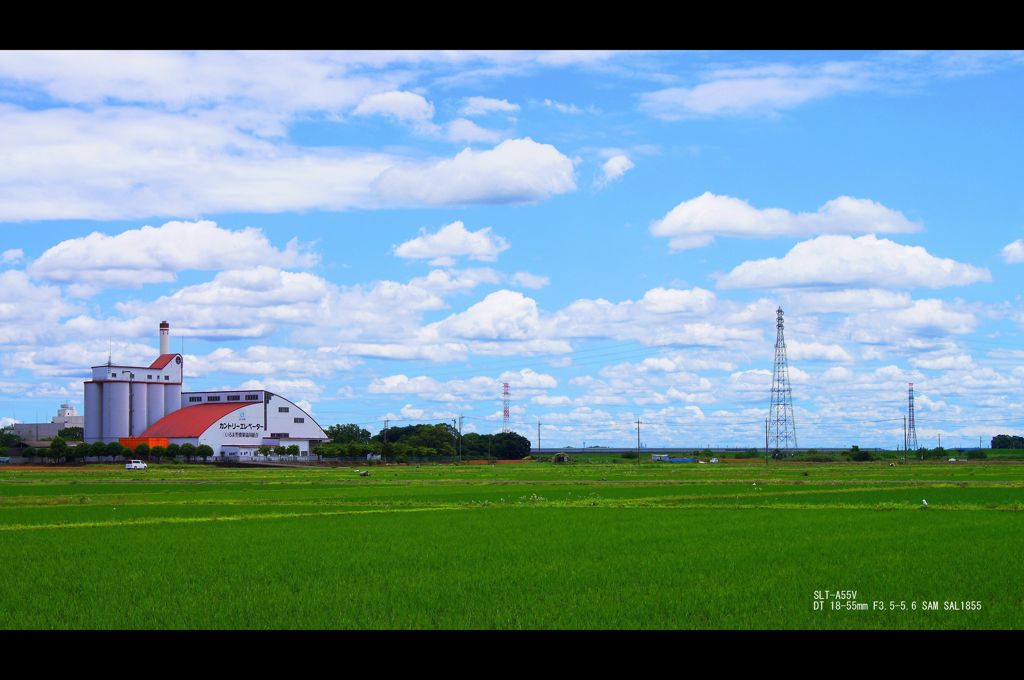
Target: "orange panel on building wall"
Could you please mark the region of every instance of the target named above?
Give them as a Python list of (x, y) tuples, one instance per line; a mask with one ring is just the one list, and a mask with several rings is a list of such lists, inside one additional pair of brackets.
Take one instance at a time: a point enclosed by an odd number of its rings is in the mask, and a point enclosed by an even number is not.
[(148, 445), (151, 449), (156, 446), (167, 448), (169, 442), (168, 438), (150, 437), (136, 437), (132, 438), (120, 438), (118, 442), (127, 449), (134, 451), (137, 446), (144, 443)]

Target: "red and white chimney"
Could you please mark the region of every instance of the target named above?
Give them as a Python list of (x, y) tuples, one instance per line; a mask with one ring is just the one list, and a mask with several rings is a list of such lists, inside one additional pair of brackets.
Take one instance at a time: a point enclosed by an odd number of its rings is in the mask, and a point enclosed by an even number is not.
[(162, 321), (159, 326), (160, 346), (160, 355), (169, 354), (169, 323), (166, 321)]

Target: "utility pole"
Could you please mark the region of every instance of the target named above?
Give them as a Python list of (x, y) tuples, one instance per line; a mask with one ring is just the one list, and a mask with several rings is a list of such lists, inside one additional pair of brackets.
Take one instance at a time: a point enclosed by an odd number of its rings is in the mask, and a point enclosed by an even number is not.
[(463, 418), (464, 418), (461, 414), (459, 417), (459, 432), (458, 449), (459, 463), (462, 464), (462, 447), (461, 449), (462, 441), (462, 436)]
[(503, 382), (503, 427), (502, 432), (507, 433), (511, 432), (510, 425), (510, 384), (507, 382)]
[(388, 419), (386, 418), (384, 419), (383, 440), (382, 452), (385, 462), (387, 459), (387, 448), (388, 426)]
[(453, 443), (453, 458), (457, 458), (458, 442), (458, 431), (456, 425), (456, 420), (454, 417), (452, 420), (452, 429), (454, 442)]
[[(908, 404), (907, 427), (907, 439), (908, 447), (918, 451), (920, 450), (917, 438), (916, 427), (916, 422), (914, 404), (914, 398), (913, 383), (908, 383)], [(921, 457), (923, 461), (923, 453)]]
[(538, 418), (537, 427), (537, 443), (538, 455), (541, 448), (541, 422)]
[(768, 464), (769, 438), (769, 420), (770, 419), (766, 418), (765, 423), (765, 462), (767, 466)]
[(903, 458), (905, 464), (907, 461), (908, 435), (907, 432), (907, 417), (903, 415), (903, 431), (904, 437), (903, 446), (904, 454)]
[(641, 422), (639, 417), (636, 422), (637, 428), (637, 453), (638, 467), (640, 464), (640, 426)]

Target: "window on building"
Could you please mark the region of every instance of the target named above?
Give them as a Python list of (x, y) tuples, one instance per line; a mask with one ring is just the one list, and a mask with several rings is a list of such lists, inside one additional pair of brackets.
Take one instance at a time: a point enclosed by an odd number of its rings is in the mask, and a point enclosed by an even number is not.
[(289, 412), (289, 407), (279, 407), (278, 410), (279, 413), (285, 413)]
[(164, 376), (165, 381), (169, 381), (169, 376)]
[(207, 399), (208, 402), (217, 402), (221, 400), (221, 396), (208, 396)]
[(113, 378), (117, 376), (116, 375), (115, 373), (111, 373), (111, 377)]
[(245, 395), (245, 400), (250, 401), (254, 401), (259, 400), (259, 395), (253, 394), (248, 394), (250, 395)]
[(190, 397), (189, 398), (189, 402), (201, 402), (203, 397), (199, 396), (192, 396)]
[(239, 401), (240, 399), (240, 395), (228, 395), (226, 399), (228, 401)]
[(152, 380), (153, 377), (150, 373), (148, 376), (147, 374), (147, 379), (150, 380)]
[(305, 422), (303, 417), (295, 417), (294, 419), (294, 423), (303, 423)]
[(270, 436), (271, 439), (286, 439), (289, 437), (289, 433), (271, 433)]

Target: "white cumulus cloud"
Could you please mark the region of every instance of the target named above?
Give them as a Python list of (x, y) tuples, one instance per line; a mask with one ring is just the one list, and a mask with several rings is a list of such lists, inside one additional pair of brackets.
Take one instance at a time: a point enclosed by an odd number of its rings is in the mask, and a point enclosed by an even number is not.
[(445, 402), (466, 402), (472, 400), (487, 400), (495, 398), (499, 395), (502, 381), (511, 383), (513, 391), (518, 395), (536, 395), (544, 390), (557, 387), (557, 382), (553, 376), (537, 373), (528, 368), (517, 371), (508, 371), (498, 377), (478, 376), (466, 379), (447, 380), (443, 382), (428, 376), (409, 377), (403, 374), (391, 375), (375, 379), (367, 386), (367, 391), (373, 394), (400, 394), (413, 395), (427, 400)]
[(562, 113), (571, 114), (578, 114), (583, 112), (583, 110), (573, 104), (568, 104), (556, 101), (549, 98), (545, 98), (542, 103), (545, 107), (552, 108)]
[(901, 213), (869, 199), (863, 199), (841, 196), (826, 203), (813, 213), (795, 213), (779, 208), (757, 209), (744, 200), (706, 192), (698, 197), (681, 202), (661, 219), (654, 222), (651, 228), (652, 234), (670, 238), (669, 246), (674, 251), (706, 246), (717, 236), (744, 238), (769, 238), (781, 236), (806, 236), (825, 234), (905, 233), (920, 230), (920, 225), (910, 221)]
[(244, 102), (247, 107), (286, 111), (339, 109), (355, 105), (368, 92), (393, 85), (396, 78), (383, 73), (374, 78), (348, 73), (353, 54), (288, 51), (256, 52), (204, 51), (200, 52), (142, 51), (91, 51), (6, 52), (0, 63), (0, 76), (39, 88), (55, 99), (82, 104), (97, 104), (110, 100), (126, 102), (146, 102), (174, 109), (213, 104)]
[(523, 288), (534, 289), (538, 289), (546, 287), (550, 282), (549, 277), (541, 275), (534, 274), (527, 272), (517, 272), (511, 276), (510, 282)]
[(844, 348), (837, 344), (829, 344), (814, 342), (791, 341), (787, 342), (787, 357), (792, 360), (821, 360), (841, 362), (853, 362), (853, 357)]
[(305, 406), (311, 406), (310, 402), (317, 402), (323, 390), (322, 384), (309, 379), (283, 379), (269, 378), (264, 380), (252, 379), (245, 381), (239, 385), (226, 385), (221, 389), (236, 389), (267, 390), (280, 395), (302, 407), (300, 400), (305, 402)]
[(659, 287), (648, 290), (640, 301), (646, 310), (659, 314), (684, 313), (705, 313), (709, 311), (715, 300), (715, 295), (710, 291), (701, 288), (685, 289), (668, 289)]
[(483, 115), (495, 112), (511, 113), (520, 109), (519, 105), (511, 103), (504, 99), (500, 99), (477, 96), (472, 96), (467, 98), (459, 111), (460, 115), (469, 116)]
[(529, 388), (542, 389), (551, 389), (557, 387), (557, 380), (551, 375), (538, 373), (528, 368), (517, 371), (507, 371), (498, 376), (499, 381), (511, 383), (513, 389), (520, 390)]
[(931, 356), (928, 355), (911, 357), (910, 364), (916, 368), (936, 370), (967, 370), (975, 367), (975, 363), (970, 355), (962, 354)]
[[(374, 209), (414, 204), (531, 202), (575, 189), (571, 161), (553, 147), (528, 140), (510, 140), (492, 150), (464, 151), (457, 156), (429, 161), (410, 150), (386, 153), (339, 147), (308, 147), (256, 135), (239, 127), (246, 111), (201, 110), (188, 115), (128, 106), (104, 107), (89, 111), (70, 108), (36, 110), (0, 103), (0, 152), (9, 162), (0, 165), (0, 220), (17, 221), (51, 219), (131, 219), (157, 215), (196, 217), (210, 213)], [(442, 135), (442, 128), (424, 120), (417, 129), (434, 137)], [(481, 141), (491, 133), (462, 125), (461, 132)]]
[(709, 81), (690, 87), (673, 87), (641, 94), (640, 110), (663, 120), (680, 120), (686, 118), (731, 115), (768, 114), (795, 107), (810, 101), (838, 94), (860, 90), (870, 86), (871, 75), (865, 65), (857, 62), (831, 62), (825, 64), (802, 68), (784, 64), (768, 64), (750, 68), (721, 70), (712, 73)]
[(563, 406), (568, 406), (572, 404), (572, 400), (567, 396), (562, 395), (558, 396), (539, 395), (532, 398), (530, 402), (540, 406), (546, 407)]
[(521, 203), (537, 201), (576, 189), (572, 161), (551, 145), (538, 143), (529, 138), (505, 140), (493, 149), (480, 151), (465, 149), (454, 157), (426, 164), (396, 166), (385, 170), (374, 183), (381, 197), (391, 201), (433, 205), (479, 203)]
[(434, 116), (434, 106), (422, 96), (415, 93), (403, 91), (391, 91), (372, 94), (363, 99), (353, 111), (355, 116), (367, 116), (380, 115), (393, 118), (402, 122), (422, 123), (429, 122)]
[(439, 335), (443, 337), (483, 340), (529, 340), (536, 336), (540, 323), (536, 301), (516, 291), (500, 290), (488, 295), (482, 300), (462, 312), (453, 315), (424, 329), (424, 333), (427, 337)]
[[(901, 309), (909, 307), (912, 303), (911, 295), (906, 292), (872, 288), (865, 289), (831, 290), (794, 290), (789, 292), (786, 298), (802, 312), (807, 313), (820, 312), (825, 313), (854, 313), (859, 311), (887, 309)], [(787, 309), (792, 305), (786, 303)]]
[(24, 271), (16, 270), (0, 271), (0, 344), (38, 342), (54, 331), (60, 318), (75, 312), (77, 307), (63, 299), (59, 286), (49, 285), (35, 285)]
[(962, 311), (939, 299), (914, 300), (910, 307), (900, 310), (890, 310), (852, 315), (844, 321), (841, 328), (856, 342), (868, 344), (887, 343), (904, 347), (915, 347), (908, 341), (914, 338), (944, 338), (952, 334), (964, 334), (972, 332), (977, 327), (977, 320), (971, 311)]
[(24, 253), (22, 249), (16, 249), (10, 249), (3, 251), (0, 255), (0, 263), (7, 264), (17, 264), (23, 259)]
[(256, 267), (271, 261), (283, 266), (307, 267), (316, 264), (319, 258), (294, 238), (282, 249), (274, 247), (260, 229), (249, 227), (239, 230), (224, 229), (211, 221), (182, 222), (174, 220), (159, 227), (146, 226), (111, 235), (95, 231), (87, 236), (63, 241), (47, 250), (31, 264), (28, 270), (33, 277), (66, 284), (71, 295), (87, 296), (106, 288), (137, 288), (144, 284), (174, 281), (175, 273), (186, 270), (218, 270), (226, 268)]
[(190, 371), (189, 376), (203, 376), (218, 372), (248, 375), (258, 374), (266, 376), (277, 374), (300, 376), (308, 375), (325, 376), (350, 369), (359, 364), (359, 360), (327, 351), (309, 350), (278, 346), (254, 345), (239, 351), (228, 347), (220, 347), (205, 355), (185, 355), (186, 363)]
[(608, 159), (602, 166), (602, 175), (595, 180), (595, 186), (600, 187), (606, 186), (619, 179), (627, 172), (636, 166), (626, 155), (619, 154)]
[(456, 143), (463, 142), (473, 143), (474, 142), (482, 142), (493, 143), (498, 141), (504, 136), (501, 132), (484, 128), (478, 125), (472, 121), (464, 118), (460, 118), (449, 122), (445, 127), (446, 135), (449, 140)]
[(1024, 262), (1024, 239), (1018, 239), (1002, 248), (1001, 254), (1005, 262), (1015, 264)]
[(372, 192), (372, 181), (384, 170), (403, 161), (395, 156), (374, 152), (302, 148), (283, 143), (274, 143), (240, 130), (236, 116), (213, 110), (184, 115), (132, 107), (103, 107), (90, 112), (62, 107), (37, 111), (0, 103), (0, 152), (9, 162), (0, 166), (0, 219), (14, 221), (48, 219), (121, 219), (160, 215), (192, 216), (229, 211), (268, 212), (314, 208), (346, 209), (375, 206), (379, 199)]
[(435, 233), (430, 233), (425, 230), (421, 230), (421, 235), (395, 247), (393, 251), (396, 256), (409, 259), (429, 259), (431, 265), (451, 266), (457, 257), (465, 257), (480, 261), (495, 261), (498, 255), (509, 248), (509, 243), (502, 237), (491, 234), (491, 227), (486, 227), (476, 231), (468, 231), (460, 220), (443, 227)]
[(823, 236), (797, 244), (784, 257), (744, 262), (718, 280), (719, 288), (776, 288), (822, 286), (914, 288), (935, 288), (962, 285), (991, 280), (991, 275), (986, 269), (931, 255), (923, 247), (902, 245), (889, 240), (868, 235), (857, 238), (846, 236)]

